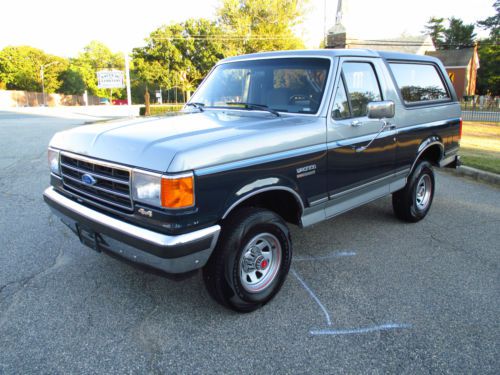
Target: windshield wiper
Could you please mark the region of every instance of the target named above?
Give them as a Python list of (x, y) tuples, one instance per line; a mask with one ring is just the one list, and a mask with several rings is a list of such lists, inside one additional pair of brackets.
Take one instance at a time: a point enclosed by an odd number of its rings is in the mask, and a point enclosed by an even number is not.
[(205, 104), (200, 102), (190, 102), (185, 104), (187, 105), (185, 106), (192, 106), (197, 109), (201, 112), (203, 112), (204, 111), (203, 106), (204, 108)]
[(277, 116), (278, 117), (280, 116), (279, 112), (275, 110), (268, 107), (267, 105), (250, 103), (240, 102), (226, 102), (227, 105), (231, 105), (240, 106), (245, 109), (252, 110), (261, 110), (269, 112)]

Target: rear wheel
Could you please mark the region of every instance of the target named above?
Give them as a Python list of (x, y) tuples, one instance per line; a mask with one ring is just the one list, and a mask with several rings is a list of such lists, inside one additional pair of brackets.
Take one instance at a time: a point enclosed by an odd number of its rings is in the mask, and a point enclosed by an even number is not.
[(393, 193), (392, 198), (393, 209), (396, 216), (400, 219), (409, 222), (416, 222), (424, 218), (427, 214), (431, 206), (433, 200), (435, 185), (435, 180), (432, 165), (427, 161), (423, 160), (418, 162), (415, 167), (408, 180), (406, 185), (403, 189)]
[(239, 312), (250, 312), (260, 307), (272, 299), (280, 289), (289, 271), (292, 253), (292, 249), (289, 231), (284, 221), (276, 214), (268, 210), (257, 208), (242, 208), (233, 214), (225, 221), (219, 242), (209, 261), (203, 270), (203, 278), (208, 291), (215, 300), (225, 306)]

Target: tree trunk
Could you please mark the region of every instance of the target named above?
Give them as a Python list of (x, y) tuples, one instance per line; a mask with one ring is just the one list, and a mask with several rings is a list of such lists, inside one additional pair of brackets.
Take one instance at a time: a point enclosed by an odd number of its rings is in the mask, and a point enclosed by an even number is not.
[(150, 95), (148, 89), (146, 89), (144, 97), (145, 99), (145, 116), (150, 116)]

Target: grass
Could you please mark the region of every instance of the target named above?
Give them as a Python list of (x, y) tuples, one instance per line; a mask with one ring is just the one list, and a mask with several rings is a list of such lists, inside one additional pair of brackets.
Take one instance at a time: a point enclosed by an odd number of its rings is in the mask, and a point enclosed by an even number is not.
[(500, 174), (500, 124), (488, 123), (464, 122), (460, 153), (463, 164), (467, 166), (495, 173)]

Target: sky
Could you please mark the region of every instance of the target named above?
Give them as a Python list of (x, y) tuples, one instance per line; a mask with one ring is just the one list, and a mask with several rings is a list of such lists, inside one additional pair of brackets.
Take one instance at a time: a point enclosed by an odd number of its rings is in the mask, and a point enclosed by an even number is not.
[[(87, 0), (79, 1), (57, 0), (2, 0), (0, 7), (2, 11), (2, 19), (0, 23), (0, 49), (8, 45), (29, 45), (43, 50), (48, 53), (69, 57), (76, 56), (79, 51), (92, 40), (102, 41), (115, 52), (128, 52), (134, 47), (143, 45), (144, 39), (155, 29), (163, 24), (182, 21), (191, 18), (214, 18), (216, 8), (220, 5), (221, 0), (149, 0), (145, 1), (115, 0)], [(358, 26), (358, 31), (364, 39), (375, 39), (396, 37), (402, 34), (420, 35), (424, 25), (431, 16), (435, 16), (447, 18), (453, 16), (463, 19), (465, 23), (472, 23), (494, 14), (493, 0), (364, 0), (342, 0), (347, 4), (350, 16)], [(324, 30), (333, 26), (337, 7), (337, 0), (309, 0), (308, 12), (303, 24), (295, 30), (299, 36), (303, 37), (308, 48), (317, 48), (323, 37)], [(485, 32), (477, 30), (479, 36), (486, 36)]]

